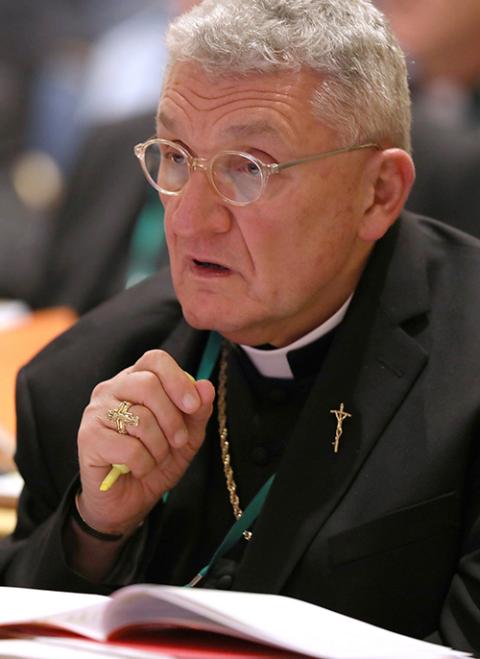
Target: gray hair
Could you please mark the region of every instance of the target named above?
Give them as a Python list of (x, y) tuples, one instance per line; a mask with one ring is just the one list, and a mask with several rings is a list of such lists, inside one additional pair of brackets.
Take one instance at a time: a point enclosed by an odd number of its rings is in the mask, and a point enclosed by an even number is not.
[(319, 84), (312, 97), (313, 113), (324, 123), (338, 132), (343, 144), (364, 141), (372, 141), (410, 151), (410, 100), (404, 54), (393, 35), (382, 13), (367, 0), (204, 0), (199, 5), (177, 19), (169, 28), (167, 43), (170, 53), (170, 63), (193, 60), (199, 63), (207, 73), (215, 75), (239, 74), (308, 68), (319, 73)]

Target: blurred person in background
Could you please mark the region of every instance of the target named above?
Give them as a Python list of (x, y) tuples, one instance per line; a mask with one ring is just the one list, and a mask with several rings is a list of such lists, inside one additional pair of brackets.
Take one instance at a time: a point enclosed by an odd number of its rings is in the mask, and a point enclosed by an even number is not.
[(412, 78), (414, 103), (445, 126), (468, 128), (480, 127), (480, 2), (476, 0), (462, 0), (456, 3), (449, 0), (377, 0), (377, 4), (386, 14), (396, 35), (407, 54)]
[(480, 237), (480, 2), (476, 0), (462, 0), (456, 3), (449, 0), (377, 0), (376, 4), (385, 12), (397, 37), (407, 54), (413, 98), (413, 122), (412, 139), (417, 175), (407, 206), (414, 210), (440, 219)]
[[(59, 0), (46, 0), (40, 3), (33, 3), (28, 0), (3, 0), (0, 4), (0, 235), (0, 298), (30, 298), (33, 286), (39, 277), (41, 246), (45, 236), (45, 226), (43, 220), (43, 202), (37, 203), (38, 178), (29, 176), (21, 162), (23, 156), (30, 150), (29, 125), (32, 114), (33, 92), (37, 77), (44, 63), (52, 57), (61, 40), (68, 34), (72, 34), (72, 3)], [(50, 186), (58, 181), (57, 168), (53, 166), (54, 171), (46, 185)]]
[(61, 202), (48, 220), (45, 246), (39, 266), (40, 271), (30, 301), (34, 308), (64, 305), (82, 314), (111, 295), (151, 274), (160, 266), (168, 262), (163, 233), (163, 207), (144, 180), (132, 151), (132, 146), (155, 130), (154, 116), (157, 99), (166, 63), (164, 33), (170, 17), (193, 6), (196, 0), (170, 0), (165, 3), (155, 2), (105, 32), (90, 50), (76, 118), (83, 139), (77, 139), (78, 147), (73, 164), (69, 169)]
[[(119, 88), (128, 102), (131, 116), (145, 110), (144, 91), (148, 84), (156, 92), (164, 61), (162, 40), (157, 31), (155, 52), (142, 41), (138, 31), (121, 30), (121, 25), (140, 23), (142, 14), (149, 14), (153, 24), (164, 23), (172, 8), (159, 0), (111, 0), (105, 2), (66, 0), (48, 0), (34, 4), (23, 0), (4, 0), (0, 5), (0, 225), (2, 236), (0, 243), (0, 298), (19, 298), (34, 306), (42, 305), (46, 263), (51, 260), (52, 224), (69, 194), (70, 179), (73, 170), (78, 170), (78, 161), (88, 135), (100, 122), (111, 121), (116, 117), (96, 115), (93, 108), (118, 106)], [(123, 54), (116, 77), (104, 78), (101, 99), (93, 82), (95, 65), (100, 66), (99, 50), (109, 34), (117, 33), (123, 39), (117, 39), (116, 56)], [(137, 87), (133, 88), (128, 73), (127, 61), (135, 62), (135, 54), (132, 50), (134, 33), (137, 54), (142, 69), (136, 68)], [(149, 109), (153, 116), (155, 102), (151, 97)], [(146, 64), (148, 60), (152, 74), (149, 79)]]
[(106, 124), (99, 123), (90, 128), (68, 181), (64, 199), (59, 209), (52, 217), (42, 270), (35, 291), (33, 302), (35, 308), (67, 306), (82, 314), (117, 292), (151, 274), (168, 260), (163, 231), (163, 207), (157, 195), (153, 195), (132, 153), (132, 146), (154, 131), (154, 111)]

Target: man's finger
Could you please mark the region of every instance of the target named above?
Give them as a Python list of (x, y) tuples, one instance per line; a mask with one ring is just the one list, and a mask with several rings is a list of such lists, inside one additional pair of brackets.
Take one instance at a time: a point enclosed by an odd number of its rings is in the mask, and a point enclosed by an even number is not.
[(201, 403), (201, 400), (197, 392), (194, 379), (188, 373), (183, 370), (169, 354), (162, 350), (152, 350), (146, 352), (136, 363), (132, 368), (131, 372), (140, 371), (150, 371), (157, 376), (171, 401), (184, 413), (189, 414), (196, 412)]

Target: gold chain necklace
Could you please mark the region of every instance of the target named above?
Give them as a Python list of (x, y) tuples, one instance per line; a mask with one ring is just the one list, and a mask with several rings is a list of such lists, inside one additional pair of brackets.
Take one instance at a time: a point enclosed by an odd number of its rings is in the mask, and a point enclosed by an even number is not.
[[(228, 344), (224, 342), (222, 346), (220, 361), (219, 372), (218, 392), (217, 411), (218, 425), (222, 461), (230, 503), (232, 507), (234, 516), (236, 520), (240, 519), (243, 513), (240, 504), (230, 456), (229, 447), (227, 421), (227, 405), (226, 401), (227, 383), (228, 349)], [(247, 541), (251, 539), (254, 534), (250, 531), (245, 530), (242, 535)]]

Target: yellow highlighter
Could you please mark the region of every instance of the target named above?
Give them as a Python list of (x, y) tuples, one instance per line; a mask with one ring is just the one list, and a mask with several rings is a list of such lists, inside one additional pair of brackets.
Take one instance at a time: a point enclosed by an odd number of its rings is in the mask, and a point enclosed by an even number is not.
[(121, 475), (129, 473), (130, 471), (129, 467), (126, 464), (114, 463), (111, 469), (105, 478), (100, 485), (100, 490), (104, 492), (108, 491), (114, 484)]

